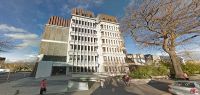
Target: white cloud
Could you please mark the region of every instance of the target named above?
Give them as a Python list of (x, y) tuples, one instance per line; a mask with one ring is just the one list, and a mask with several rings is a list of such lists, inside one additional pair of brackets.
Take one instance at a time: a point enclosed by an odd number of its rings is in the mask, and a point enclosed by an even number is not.
[(93, 0), (94, 3), (99, 5), (103, 3), (103, 1), (106, 1), (104, 0)]
[(22, 42), (18, 44), (16, 44), (16, 48), (19, 49), (20, 49), (32, 46), (33, 47), (34, 47), (38, 46), (39, 40), (39, 36), (30, 32), (28, 32), (28, 31), (21, 28), (19, 28), (5, 24), (1, 24), (0, 27), (0, 31), (3, 31), (3, 36), (7, 38), (10, 38), (14, 40), (19, 40)]
[(1, 31), (6, 32), (28, 32), (26, 30), (19, 28), (13, 27), (15, 26), (10, 26), (6, 24), (0, 24), (0, 33)]
[(15, 39), (20, 39), (25, 40), (30, 39), (34, 39), (38, 38), (38, 35), (29, 33), (30, 34), (21, 33), (17, 33), (15, 34), (4, 34), (5, 36)]
[(26, 47), (33, 46), (31, 47), (35, 47), (39, 46), (39, 42), (41, 41), (37, 40), (23, 40), (23, 42), (22, 43), (17, 45), (17, 48), (20, 49), (21, 48), (22, 49)]

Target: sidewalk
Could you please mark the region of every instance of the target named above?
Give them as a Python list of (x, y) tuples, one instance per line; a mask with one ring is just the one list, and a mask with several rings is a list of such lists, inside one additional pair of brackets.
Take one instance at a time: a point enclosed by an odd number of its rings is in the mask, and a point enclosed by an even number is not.
[[(38, 95), (40, 90), (40, 80), (43, 80), (41, 79), (37, 79), (29, 77), (27, 78), (21, 79), (14, 81), (4, 83), (0, 84), (0, 87), (1, 95)], [(61, 76), (59, 77), (58, 77), (54, 78), (56, 77), (47, 78), (47, 89), (48, 93), (57, 93), (64, 92), (66, 91), (67, 83), (67, 78), (63, 77), (65, 76)]]
[[(89, 90), (84, 91), (66, 92), (67, 90), (67, 83), (69, 78), (66, 77), (68, 76), (55, 76), (57, 77), (53, 77), (47, 78), (47, 93), (44, 95), (165, 95), (169, 95), (168, 93), (161, 91), (152, 87), (147, 84), (138, 85), (132, 84), (132, 85), (127, 87), (120, 84), (114, 79), (110, 80), (105, 84), (106, 86), (106, 88), (101, 88), (99, 83), (94, 83)], [(0, 84), (0, 94), (3, 95), (39, 95), (40, 86), (39, 85), (41, 79), (37, 79), (29, 77), (27, 78), (21, 79), (14, 81), (4, 83)]]

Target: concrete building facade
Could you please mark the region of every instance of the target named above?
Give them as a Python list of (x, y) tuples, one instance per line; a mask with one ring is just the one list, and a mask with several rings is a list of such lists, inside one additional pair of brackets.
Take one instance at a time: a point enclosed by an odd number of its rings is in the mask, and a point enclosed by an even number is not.
[(119, 30), (119, 23), (117, 23), (116, 17), (104, 14), (100, 14), (95, 16), (93, 12), (77, 8), (72, 9), (71, 17), (69, 20), (59, 17), (55, 16), (51, 17), (45, 27), (43, 35), (40, 46), (40, 56), (37, 61), (39, 62), (36, 74), (36, 77), (45, 77), (53, 75), (58, 73), (67, 74), (76, 72), (77, 73), (85, 72), (90, 73), (95, 73), (93, 72), (101, 73), (105, 73), (109, 74), (114, 73), (125, 72), (125, 66), (127, 66), (125, 62), (125, 55), (123, 51), (124, 47), (123, 40)]

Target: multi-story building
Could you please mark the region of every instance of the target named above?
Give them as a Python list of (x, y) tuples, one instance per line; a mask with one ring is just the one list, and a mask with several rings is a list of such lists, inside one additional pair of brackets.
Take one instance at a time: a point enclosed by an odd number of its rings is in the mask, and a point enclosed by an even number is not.
[(37, 69), (36, 77), (44, 77), (59, 73), (67, 74), (71, 72), (105, 72), (108, 74), (112, 73), (125, 72), (125, 66), (127, 66), (125, 63), (125, 55), (123, 51), (124, 48), (123, 39), (119, 30), (119, 24), (117, 21), (116, 17), (104, 14), (100, 14), (95, 16), (93, 12), (81, 9), (75, 8), (72, 11), (71, 18), (68, 20), (55, 16), (51, 17), (48, 22), (45, 26), (45, 28), (41, 42), (40, 49), (40, 55), (42, 55), (39, 60), (38, 71)]
[(148, 54), (143, 55), (145, 54), (127, 54), (126, 57), (126, 63), (128, 63), (130, 65), (147, 65), (153, 63), (157, 63), (161, 60), (160, 57), (160, 56)]
[(6, 58), (2, 57), (0, 57), (0, 64), (3, 64), (5, 62)]

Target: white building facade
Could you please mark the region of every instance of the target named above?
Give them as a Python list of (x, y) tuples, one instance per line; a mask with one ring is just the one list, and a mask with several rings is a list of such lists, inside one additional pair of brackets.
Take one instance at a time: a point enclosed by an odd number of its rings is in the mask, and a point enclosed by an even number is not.
[[(65, 40), (67, 49), (67, 52), (65, 52), (66, 56), (66, 62), (65, 60), (66, 65), (63, 65), (63, 61), (61, 66), (65, 68), (66, 68), (66, 74), (72, 72), (104, 72), (109, 74), (112, 73), (120, 73), (126, 72), (125, 66), (126, 67), (127, 66), (125, 62), (125, 55), (123, 51), (124, 49), (123, 39), (119, 30), (119, 23), (117, 23), (117, 21), (115, 17), (103, 14), (98, 14), (100, 15), (95, 16), (93, 12), (92, 12), (76, 8), (72, 10), (71, 18), (70, 19), (69, 24), (66, 29), (68, 29), (67, 40)], [(59, 66), (55, 61), (53, 64), (52, 66)], [(42, 52), (40, 54), (46, 55)], [(53, 65), (55, 63), (58, 65)], [(55, 22), (57, 21), (52, 21)]]

